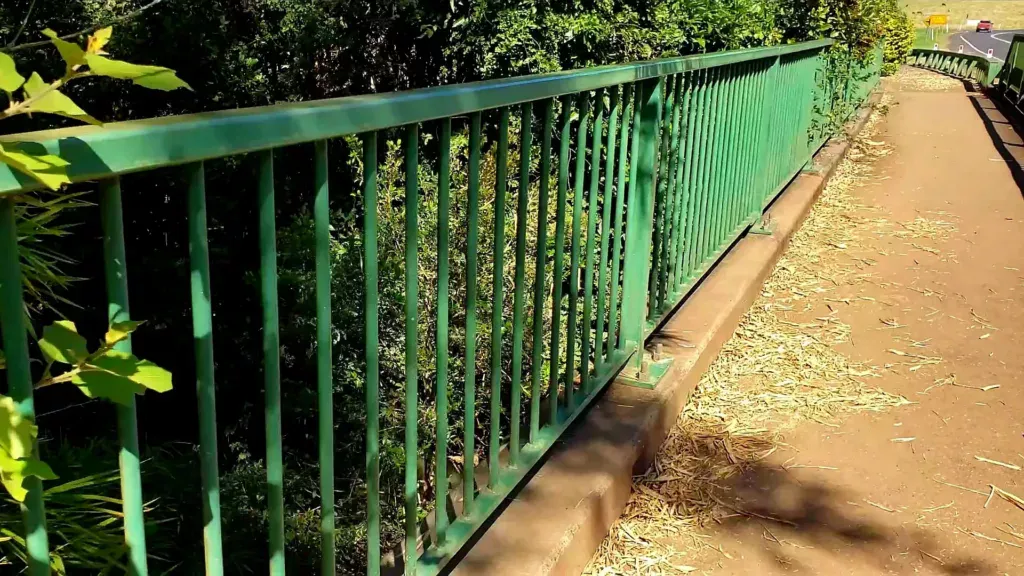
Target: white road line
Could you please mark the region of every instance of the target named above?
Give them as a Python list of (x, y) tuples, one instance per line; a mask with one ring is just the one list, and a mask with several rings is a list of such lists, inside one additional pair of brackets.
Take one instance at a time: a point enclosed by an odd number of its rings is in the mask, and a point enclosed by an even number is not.
[[(979, 54), (983, 56), (987, 56), (987, 53), (979, 49), (964, 37), (963, 34), (959, 34), (959, 38)], [(994, 56), (991, 58), (1000, 62), (1006, 62), (1002, 59)]]
[(1005, 34), (1010, 34), (1010, 32), (1004, 32), (1000, 33), (996, 33), (991, 35), (992, 38), (998, 41), (1003, 42), (1011, 45), (1011, 41), (1000, 38), (1000, 35)]

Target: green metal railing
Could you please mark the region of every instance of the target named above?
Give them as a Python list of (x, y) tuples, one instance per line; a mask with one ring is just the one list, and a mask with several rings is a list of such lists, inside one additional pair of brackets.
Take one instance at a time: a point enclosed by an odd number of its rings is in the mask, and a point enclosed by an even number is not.
[(1011, 103), (1018, 111), (1024, 113), (1024, 34), (1017, 34), (1013, 37), (1006, 60), (999, 75), (999, 90), (1005, 99)]
[(991, 86), (1000, 73), (1000, 65), (983, 56), (966, 54), (942, 50), (914, 49), (906, 62), (911, 65), (944, 73), (957, 78), (974, 81), (983, 86)]
[[(323, 574), (335, 573), (331, 320), (327, 140), (358, 134), (362, 143), (363, 206), (378, 206), (378, 140), (398, 128), (403, 132), (405, 187), (405, 567), (406, 573), (435, 574), (465, 544), (569, 426), (622, 369), (640, 370), (645, 339), (803, 167), (825, 139), (811, 134), (835, 98), (820, 87), (827, 40), (410, 91), (24, 134), (0, 139), (35, 143), (69, 160), (72, 180), (99, 182), (111, 323), (129, 318), (120, 176), (172, 166), (182, 173), (188, 204), (188, 236), (202, 475), (203, 542), (207, 574), (223, 573), (211, 300), (204, 161), (252, 153), (260, 169), (252, 187), (258, 204), (265, 378), (270, 574), (285, 573), (277, 290), (274, 150), (285, 146), (308, 145), (313, 166), (318, 360), (318, 419), (322, 509)], [(435, 502), (419, 501), (417, 338), (437, 338), (435, 486), (448, 487), (449, 255), (452, 128), (465, 122), (469, 130), (465, 380), (464, 385), (464, 462), (473, 463), (477, 388), (489, 386), (491, 423), (479, 478), (464, 473), (461, 498), (438, 488)], [(368, 575), (381, 573), (380, 406), (382, 384), (379, 373), (378, 211), (364, 210), (365, 378)], [(0, 320), (8, 362), (10, 393), (28, 416), (34, 415), (28, 372), (13, 369), (28, 363), (14, 217), (17, 195), (34, 187), (26, 177), (0, 166)], [(437, 334), (417, 333), (419, 170), (422, 125), (436, 130), (438, 223)], [(131, 573), (147, 574), (135, 409), (118, 409), (126, 537)], [(495, 304), (490, 319), (476, 318), (480, 233), (494, 235), (494, 271), (504, 268), (506, 202), (515, 222), (514, 290), (505, 295), (499, 272), (493, 275), (493, 299), (514, 302), (510, 318)], [(31, 575), (48, 574), (48, 547), (40, 483), (30, 484), (25, 517)], [(496, 154), (494, 228), (479, 231), (482, 153)], [(477, 373), (476, 328), (490, 322), (490, 375)], [(535, 262), (527, 262), (527, 233), (545, 247), (554, 185), (555, 251), (538, 250)], [(502, 339), (512, 339), (510, 390), (502, 392)], [(877, 81), (877, 71), (869, 71), (843, 98), (862, 99)], [(509, 166), (510, 120), (518, 119), (519, 167)], [(529, 265), (536, 269), (530, 318), (524, 276)], [(537, 230), (530, 232), (531, 190), (537, 190)], [(482, 133), (496, 134), (496, 150), (483, 151)], [(433, 514), (429, 531), (417, 523), (422, 511)], [(498, 424), (503, 410), (510, 414), (507, 434)], [(449, 497), (460, 503), (454, 516), (447, 511)], [(509, 180), (518, 181), (516, 198), (509, 197)]]

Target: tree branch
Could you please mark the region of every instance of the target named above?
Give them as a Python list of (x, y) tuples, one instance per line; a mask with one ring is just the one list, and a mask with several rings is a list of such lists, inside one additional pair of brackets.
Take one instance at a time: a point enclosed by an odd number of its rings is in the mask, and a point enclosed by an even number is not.
[[(165, 1), (163, 0), (153, 0), (149, 3), (130, 13), (115, 18), (103, 23), (91, 26), (85, 29), (72, 33), (58, 37), (64, 40), (69, 40), (74, 39), (80, 36), (90, 34), (100, 29), (122, 23), (137, 17), (146, 11)], [(15, 46), (8, 45), (7, 47), (0, 49), (0, 52), (5, 52), (12, 53), (17, 51), (49, 45), (52, 42), (49, 40), (31, 42)]]
[(36, 4), (36, 0), (32, 0), (31, 4), (30, 4), (24, 19), (16, 33), (7, 46), (9, 48), (14, 46), (20, 36), (23, 32), (30, 18)]

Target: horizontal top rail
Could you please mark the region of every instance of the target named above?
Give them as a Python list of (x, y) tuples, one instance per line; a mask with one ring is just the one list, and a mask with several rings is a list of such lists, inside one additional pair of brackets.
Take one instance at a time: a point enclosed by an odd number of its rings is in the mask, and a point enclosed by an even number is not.
[[(67, 174), (73, 182), (77, 182), (327, 139), (460, 115), (674, 74), (784, 55), (819, 50), (835, 43), (831, 38), (781, 46), (753, 48), (559, 72), (379, 94), (119, 122), (100, 126), (85, 126), (2, 136), (0, 142), (20, 142), (35, 153), (39, 146), (71, 163)], [(0, 164), (0, 195), (40, 188), (34, 180)]]
[[(983, 55), (969, 54), (947, 50), (939, 50), (915, 48), (907, 59), (907, 63), (919, 67), (927, 68), (949, 73), (956, 77), (974, 80), (984, 86), (991, 86), (996, 77), (1000, 74), (1000, 65)], [(961, 65), (969, 66), (962, 70)]]

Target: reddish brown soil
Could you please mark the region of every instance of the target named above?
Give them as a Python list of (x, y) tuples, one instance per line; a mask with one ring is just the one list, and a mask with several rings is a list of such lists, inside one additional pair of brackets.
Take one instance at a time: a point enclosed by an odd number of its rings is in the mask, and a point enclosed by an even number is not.
[[(854, 287), (848, 297), (867, 296), (876, 299), (849, 306), (830, 304), (852, 329), (852, 340), (841, 348), (855, 361), (881, 367), (882, 377), (871, 382), (916, 403), (879, 414), (863, 413), (848, 418), (835, 428), (813, 423), (800, 426), (786, 437), (800, 464), (833, 468), (780, 468), (794, 453), (778, 455), (734, 487), (747, 506), (765, 518), (733, 518), (712, 530), (709, 542), (723, 552), (707, 551), (687, 561), (701, 572), (718, 575), (831, 574), (943, 574), (1024, 575), (1024, 540), (1007, 532), (1024, 533), (1024, 511), (997, 497), (985, 505), (991, 484), (1024, 498), (1024, 471), (978, 461), (976, 455), (1024, 468), (1024, 199), (1014, 177), (1021, 170), (1011, 155), (1021, 151), (1020, 141), (983, 97), (961, 88), (924, 91), (913, 85), (890, 82), (886, 88), (896, 96), (876, 138), (894, 146), (893, 153), (876, 164), (878, 179), (854, 192), (863, 203), (880, 207), (891, 222), (907, 222), (919, 216), (956, 222), (958, 229), (944, 241), (878, 237), (863, 255), (878, 262), (869, 268), (875, 282)], [(892, 348), (943, 359), (940, 363), (910, 371)], [(1001, 134), (1010, 156), (1005, 159), (997, 143)], [(953, 374), (957, 383), (929, 387)], [(912, 348), (907, 340), (927, 341), (924, 348)], [(912, 246), (911, 242), (939, 251), (939, 255)], [(880, 319), (896, 319), (897, 329), (882, 323)], [(823, 302), (813, 315), (830, 313)], [(981, 494), (939, 483), (953, 483)]]

